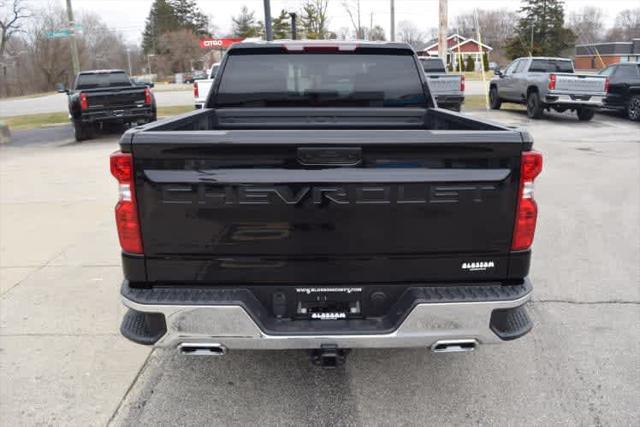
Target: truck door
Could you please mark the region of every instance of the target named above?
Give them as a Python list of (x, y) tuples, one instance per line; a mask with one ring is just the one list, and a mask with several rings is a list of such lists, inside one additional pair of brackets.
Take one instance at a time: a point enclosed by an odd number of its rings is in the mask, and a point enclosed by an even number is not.
[(500, 79), (498, 86), (498, 91), (500, 98), (508, 100), (514, 100), (514, 84), (513, 75), (516, 68), (521, 60), (519, 59), (512, 62), (506, 69), (503, 75)]

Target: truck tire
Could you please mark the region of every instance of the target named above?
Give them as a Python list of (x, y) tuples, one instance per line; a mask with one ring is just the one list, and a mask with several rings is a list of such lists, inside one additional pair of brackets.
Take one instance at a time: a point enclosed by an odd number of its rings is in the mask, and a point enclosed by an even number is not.
[(93, 138), (93, 134), (92, 129), (90, 124), (88, 125), (83, 124), (80, 120), (74, 120), (73, 123), (74, 132), (75, 140), (78, 142)]
[(528, 94), (527, 99), (527, 114), (529, 118), (534, 119), (539, 119), (543, 117), (544, 106), (541, 101), (538, 92), (533, 91)]
[(577, 109), (577, 115), (579, 120), (582, 121), (589, 121), (593, 118), (595, 113), (595, 109), (587, 107), (584, 107)]
[(626, 108), (627, 115), (630, 120), (636, 121), (640, 121), (640, 95), (633, 95), (629, 101)]
[(499, 110), (501, 107), (502, 102), (498, 94), (497, 87), (493, 86), (490, 89), (489, 94), (490, 108), (494, 110)]

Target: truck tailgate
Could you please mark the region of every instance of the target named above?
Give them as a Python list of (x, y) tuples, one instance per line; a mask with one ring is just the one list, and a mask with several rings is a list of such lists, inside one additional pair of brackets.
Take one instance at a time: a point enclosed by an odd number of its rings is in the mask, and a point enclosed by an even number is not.
[(335, 283), (353, 277), (358, 282), (459, 280), (506, 278), (514, 218), (522, 141), (519, 133), (507, 131), (353, 130), (232, 130), (220, 131), (141, 132), (135, 135), (132, 148), (136, 172), (136, 189), (148, 280), (193, 283)]
[(145, 100), (145, 88), (124, 88), (120, 89), (114, 88), (99, 90), (83, 90), (88, 99), (89, 112), (93, 109), (119, 108), (124, 107), (131, 107), (140, 104), (144, 104)]
[(561, 92), (573, 94), (603, 94), (605, 91), (605, 84), (606, 78), (603, 76), (571, 74), (568, 73), (564, 74), (561, 73), (556, 75), (557, 77), (555, 92)]
[(426, 76), (428, 80), (430, 90), (434, 96), (441, 95), (462, 95), (461, 86), (461, 76), (448, 74), (427, 74)]

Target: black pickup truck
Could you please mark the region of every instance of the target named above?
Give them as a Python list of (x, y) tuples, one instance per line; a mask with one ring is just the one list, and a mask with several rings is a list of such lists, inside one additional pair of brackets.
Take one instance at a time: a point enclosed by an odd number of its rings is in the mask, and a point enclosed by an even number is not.
[(120, 150), (111, 156), (111, 170), (121, 189), (116, 214), (124, 273), (121, 295), (128, 310), (120, 329), (123, 335), (137, 343), (174, 348), (185, 354), (219, 356), (236, 349), (309, 349), (316, 363), (330, 367), (343, 361), (347, 349), (369, 347), (421, 347), (436, 352), (469, 351), (480, 345), (515, 339), (529, 332), (532, 324), (524, 308), (532, 289), (528, 273), (537, 213), (532, 184), (542, 167), (542, 156), (532, 149), (532, 138), (526, 133), (436, 108), (418, 58), (408, 45), (399, 43), (284, 42), (242, 43), (229, 48), (204, 109), (128, 130), (120, 140)]
[(75, 138), (79, 142), (93, 137), (94, 131), (105, 123), (120, 123), (124, 124), (137, 123), (148, 123), (156, 120), (156, 108), (155, 99), (151, 90), (152, 83), (134, 84), (123, 70), (93, 70), (80, 72), (76, 77), (71, 89), (67, 89), (62, 85), (58, 85), (58, 92), (68, 93), (68, 103), (69, 115), (73, 125)]

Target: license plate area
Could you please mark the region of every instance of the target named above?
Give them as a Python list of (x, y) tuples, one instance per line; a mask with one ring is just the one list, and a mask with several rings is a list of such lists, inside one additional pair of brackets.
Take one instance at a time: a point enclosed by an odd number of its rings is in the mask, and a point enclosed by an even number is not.
[(341, 320), (358, 318), (362, 318), (362, 308), (359, 294), (354, 294), (333, 292), (321, 293), (312, 292), (308, 294), (306, 293), (298, 294), (298, 300), (296, 304), (295, 319), (318, 320)]

